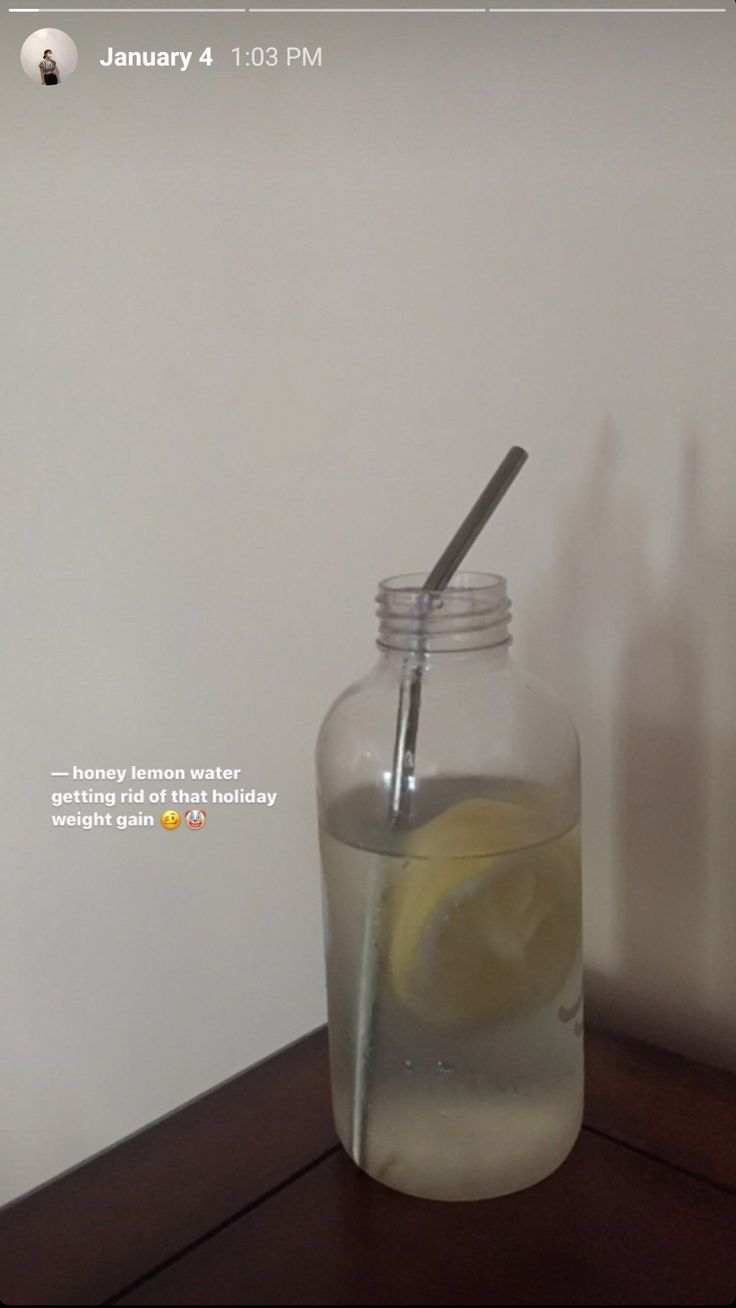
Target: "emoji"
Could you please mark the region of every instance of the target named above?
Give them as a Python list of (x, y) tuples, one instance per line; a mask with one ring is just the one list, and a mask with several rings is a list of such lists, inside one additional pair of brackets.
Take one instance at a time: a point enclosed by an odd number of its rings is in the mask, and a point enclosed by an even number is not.
[(167, 830), (173, 830), (177, 829), (181, 821), (181, 816), (176, 810), (168, 810), (161, 814), (160, 822), (163, 828)]
[(185, 820), (188, 827), (193, 830), (201, 829), (204, 825), (206, 820), (206, 810), (199, 808), (194, 808), (185, 810)]

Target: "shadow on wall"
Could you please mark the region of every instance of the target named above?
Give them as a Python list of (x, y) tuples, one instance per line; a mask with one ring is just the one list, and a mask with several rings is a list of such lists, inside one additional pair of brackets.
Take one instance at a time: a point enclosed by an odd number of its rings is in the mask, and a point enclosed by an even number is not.
[(645, 1001), (640, 1018), (649, 1034), (657, 1033), (664, 1043), (676, 1042), (681, 1028), (697, 1031), (707, 1015), (708, 814), (705, 789), (707, 750), (702, 657), (702, 609), (706, 582), (698, 447), (693, 436), (682, 450), (675, 541), (669, 577), (654, 578), (642, 543), (637, 583), (632, 593), (628, 635), (621, 659), (617, 703), (617, 883), (619, 902), (622, 1000), (634, 1014), (637, 1010), (636, 994), (626, 992), (632, 985)]
[[(736, 1012), (723, 996), (729, 981), (717, 973), (719, 944), (712, 909), (721, 897), (723, 871), (708, 825), (731, 820), (710, 808), (708, 774), (711, 745), (705, 697), (706, 615), (715, 563), (708, 556), (701, 492), (703, 445), (692, 432), (672, 454), (680, 462), (668, 560), (654, 569), (648, 544), (650, 523), (646, 516), (646, 485), (637, 496), (621, 478), (619, 437), (608, 423), (596, 446), (588, 476), (565, 515), (566, 529), (557, 557), (552, 559), (554, 622), (548, 606), (532, 636), (543, 657), (545, 674), (568, 691), (576, 707), (586, 760), (583, 830), (590, 915), (603, 935), (608, 928), (607, 969), (587, 973), (588, 1015), (597, 1021), (716, 1062), (736, 1063)], [(736, 614), (730, 613), (727, 629), (734, 649)], [(736, 736), (732, 722), (730, 752), (733, 758)], [(708, 1002), (720, 990), (720, 1004)]]

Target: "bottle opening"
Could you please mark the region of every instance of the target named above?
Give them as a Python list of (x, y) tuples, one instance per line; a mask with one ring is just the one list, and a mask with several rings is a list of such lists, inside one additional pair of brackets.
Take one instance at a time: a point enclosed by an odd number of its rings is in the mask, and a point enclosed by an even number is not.
[(507, 593), (505, 578), (492, 574), (459, 571), (448, 587), (439, 591), (422, 590), (425, 574), (418, 573), (395, 576), (380, 582), (376, 599), (379, 622), (378, 646), (386, 648), (417, 652), (448, 652), (484, 648), (510, 643), (509, 626), (511, 605)]

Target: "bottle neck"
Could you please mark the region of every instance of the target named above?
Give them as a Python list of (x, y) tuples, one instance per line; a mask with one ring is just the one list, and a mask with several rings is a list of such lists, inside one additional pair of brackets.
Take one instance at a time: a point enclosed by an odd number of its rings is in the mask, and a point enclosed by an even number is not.
[(408, 574), (390, 578), (380, 583), (377, 596), (377, 612), (379, 620), (378, 646), (381, 650), (420, 654), (457, 653), (506, 647), (511, 643), (509, 628), (511, 605), (507, 595), (505, 578), (490, 574), (459, 572), (443, 591), (423, 591), (423, 574)]

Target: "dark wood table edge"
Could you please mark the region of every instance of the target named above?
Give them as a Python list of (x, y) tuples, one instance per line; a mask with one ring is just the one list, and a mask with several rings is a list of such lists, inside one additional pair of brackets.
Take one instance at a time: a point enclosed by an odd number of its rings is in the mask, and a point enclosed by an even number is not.
[[(733, 1195), (736, 1189), (736, 1075), (691, 1061), (678, 1054), (593, 1027), (586, 1034), (589, 1092), (583, 1129), (669, 1168)], [(81, 1301), (111, 1306), (324, 1163), (339, 1150), (329, 1116), (326, 1070), (326, 1029), (318, 1028), (99, 1154), (0, 1209), (0, 1264), (3, 1250), (3, 1231), (14, 1214), (24, 1216), (37, 1204), (53, 1199), (62, 1183), (72, 1180), (84, 1190), (85, 1178), (96, 1165), (108, 1165), (121, 1158), (132, 1145), (145, 1150), (148, 1142), (153, 1146), (162, 1128), (176, 1129), (193, 1110), (205, 1111), (224, 1094), (239, 1095), (245, 1102), (260, 1077), (272, 1081), (295, 1060), (314, 1065), (318, 1080), (310, 1082), (317, 1110), (317, 1128), (298, 1163), (265, 1176), (242, 1203), (236, 1203), (168, 1248), (162, 1257), (152, 1259), (137, 1275), (109, 1278), (105, 1292)], [(702, 1113), (688, 1116), (689, 1107), (707, 1094), (731, 1127), (732, 1156), (713, 1170), (709, 1141), (719, 1135), (718, 1122), (708, 1122), (708, 1131), (703, 1130)], [(656, 1096), (664, 1085), (668, 1088), (670, 1107), (681, 1085), (683, 1124), (689, 1123), (690, 1138), (667, 1127), (668, 1115), (662, 1111), (660, 1124), (652, 1123), (652, 1104), (647, 1102), (647, 1088)], [(645, 1090), (639, 1101), (623, 1103), (616, 1077), (637, 1080)], [(57, 1299), (2, 1299), (9, 1304), (75, 1302), (62, 1296)], [(39, 1257), (44, 1234), (37, 1220), (30, 1238), (36, 1240)]]
[[(282, 1181), (222, 1221), (216, 1226), (205, 1231), (198, 1237), (128, 1284), (117, 1290), (110, 1296), (100, 1301), (100, 1308), (119, 1303), (135, 1290), (153, 1279), (168, 1268), (176, 1264), (192, 1252), (249, 1215), (304, 1177), (318, 1168), (330, 1158), (341, 1151), (342, 1146), (337, 1143), (287, 1177)], [(16, 1308), (25, 1308), (21, 1304)]]

